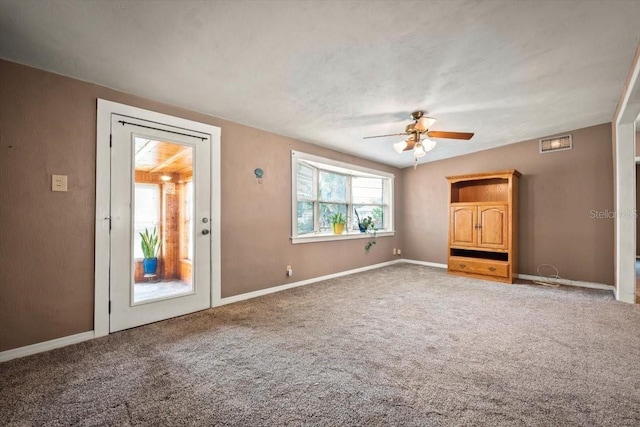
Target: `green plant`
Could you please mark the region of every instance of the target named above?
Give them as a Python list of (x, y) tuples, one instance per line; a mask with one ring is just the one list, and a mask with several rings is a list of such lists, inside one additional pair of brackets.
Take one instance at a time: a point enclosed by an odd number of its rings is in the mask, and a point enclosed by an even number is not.
[(375, 234), (374, 232), (374, 236), (365, 244), (365, 251), (369, 252), (368, 251), (372, 248), (371, 247), (376, 244)]
[(344, 224), (346, 223), (346, 219), (343, 213), (342, 212), (338, 212), (332, 215), (331, 215), (330, 219), (332, 224)]
[(141, 237), (141, 246), (144, 258), (147, 259), (152, 258), (156, 258), (159, 252), (161, 246), (161, 242), (157, 233), (157, 229), (154, 227), (153, 231), (151, 234), (147, 228), (142, 232), (139, 233)]
[(375, 220), (371, 216), (367, 216), (363, 218), (360, 217), (356, 209), (354, 209), (357, 219), (358, 224), (360, 231), (370, 234), (372, 236), (369, 241), (365, 245), (365, 251), (369, 251), (372, 246), (376, 244), (377, 231), (375, 227)]
[(375, 229), (375, 221), (370, 215), (359, 221), (359, 226), (366, 231), (372, 230)]
[(375, 230), (375, 219), (370, 216), (367, 216), (363, 218), (360, 217), (356, 209), (354, 209), (355, 214), (357, 219), (358, 226), (361, 232), (367, 232), (370, 230)]

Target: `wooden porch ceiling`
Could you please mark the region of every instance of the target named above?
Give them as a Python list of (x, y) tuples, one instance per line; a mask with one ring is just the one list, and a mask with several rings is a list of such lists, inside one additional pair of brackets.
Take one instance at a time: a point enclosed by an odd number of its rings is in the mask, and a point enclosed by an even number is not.
[(135, 138), (135, 170), (144, 172), (155, 173), (183, 173), (192, 171), (193, 167), (193, 148), (188, 146), (169, 142), (165, 142), (141, 138)]

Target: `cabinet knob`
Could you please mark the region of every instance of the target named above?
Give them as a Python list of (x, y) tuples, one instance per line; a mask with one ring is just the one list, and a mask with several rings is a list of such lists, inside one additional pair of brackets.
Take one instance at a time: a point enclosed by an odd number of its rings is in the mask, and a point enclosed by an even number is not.
[(494, 267), (489, 267), (488, 269), (493, 272), (497, 269)]
[(466, 266), (466, 264), (459, 264), (460, 269), (461, 268), (465, 268)]

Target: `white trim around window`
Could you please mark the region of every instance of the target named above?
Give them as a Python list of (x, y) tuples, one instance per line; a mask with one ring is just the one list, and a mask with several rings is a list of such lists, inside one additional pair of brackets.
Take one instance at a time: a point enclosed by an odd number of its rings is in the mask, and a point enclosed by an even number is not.
[[(353, 213), (355, 208), (361, 210), (361, 214), (365, 217), (367, 209), (372, 209), (378, 213), (379, 223), (376, 227), (376, 236), (381, 237), (394, 235), (394, 207), (393, 202), (394, 174), (292, 150), (291, 155), (292, 187), (292, 222), (291, 239), (293, 244), (325, 241), (370, 238), (371, 234), (360, 232), (357, 228), (357, 223)], [(326, 218), (323, 219), (320, 211), (323, 206), (332, 205), (346, 211), (347, 223), (343, 234), (338, 235), (327, 229)], [(380, 199), (367, 201), (355, 194), (358, 190), (357, 185), (353, 184), (357, 178), (367, 178), (380, 179)], [(338, 196), (325, 197), (320, 191), (319, 176), (323, 173), (333, 175), (345, 183), (344, 191)], [(298, 203), (306, 203), (314, 206), (307, 216), (313, 216), (306, 221), (307, 232), (301, 232), (299, 226)], [(307, 192), (298, 193), (299, 166), (307, 166), (310, 171), (307, 180)]]

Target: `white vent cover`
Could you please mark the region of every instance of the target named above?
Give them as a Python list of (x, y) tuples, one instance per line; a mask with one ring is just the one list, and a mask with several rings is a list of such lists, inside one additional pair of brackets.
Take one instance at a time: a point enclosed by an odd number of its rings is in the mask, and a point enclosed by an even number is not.
[(569, 135), (565, 135), (542, 139), (540, 139), (539, 144), (540, 153), (545, 153), (566, 150), (572, 149), (572, 134), (567, 134)]

